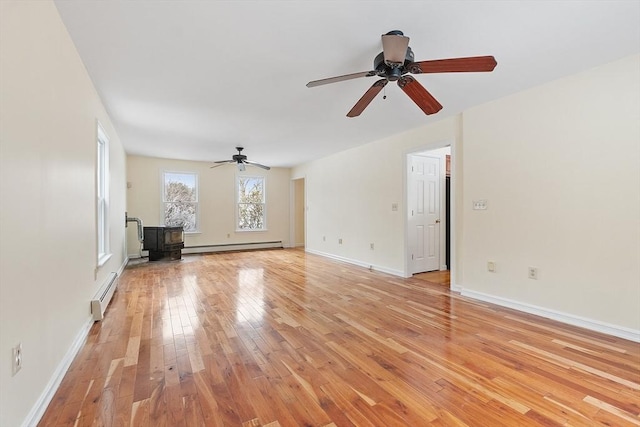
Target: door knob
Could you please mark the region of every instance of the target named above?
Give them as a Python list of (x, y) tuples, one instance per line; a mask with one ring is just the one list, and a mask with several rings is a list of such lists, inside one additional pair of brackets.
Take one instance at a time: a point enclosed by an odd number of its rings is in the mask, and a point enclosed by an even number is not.
[(437, 224), (441, 222), (440, 219), (436, 219), (435, 222)]

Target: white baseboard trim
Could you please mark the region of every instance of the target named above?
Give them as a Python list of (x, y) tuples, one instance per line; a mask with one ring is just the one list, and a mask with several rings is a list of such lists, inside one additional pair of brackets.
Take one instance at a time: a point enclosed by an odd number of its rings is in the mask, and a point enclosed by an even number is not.
[(282, 241), (275, 241), (273, 242), (240, 243), (234, 244), (206, 245), (186, 247), (182, 249), (182, 254), (191, 254), (206, 253), (230, 251), (261, 249), (271, 249), (282, 248), (285, 246)]
[(382, 266), (377, 265), (373, 265), (368, 263), (332, 254), (322, 252), (311, 249), (306, 248), (305, 250), (306, 252), (321, 256), (339, 261), (344, 262), (366, 268), (400, 277), (405, 277), (403, 271), (392, 269)]
[(118, 277), (120, 277), (128, 264), (130, 258), (128, 255), (124, 260), (117, 272)]
[(461, 295), (471, 298), (518, 310), (527, 313), (536, 315), (579, 327), (640, 343), (640, 330), (636, 330), (574, 315), (550, 309), (487, 294), (466, 289), (461, 287)]
[[(182, 254), (198, 254), (220, 252), (259, 249), (291, 248), (290, 244), (279, 241), (275, 242), (242, 243), (232, 244), (206, 245), (185, 247), (181, 250)], [(128, 254), (128, 259), (139, 259), (144, 257), (148, 257), (148, 251), (144, 250), (136, 254)]]
[(84, 344), (90, 329), (94, 322), (91, 316), (89, 316), (74, 339), (71, 346), (57, 367), (42, 393), (23, 422), (21, 427), (29, 427), (36, 426), (44, 414), (53, 397), (74, 359)]
[(450, 290), (453, 292), (462, 293), (463, 289), (463, 287), (459, 285), (450, 284)]

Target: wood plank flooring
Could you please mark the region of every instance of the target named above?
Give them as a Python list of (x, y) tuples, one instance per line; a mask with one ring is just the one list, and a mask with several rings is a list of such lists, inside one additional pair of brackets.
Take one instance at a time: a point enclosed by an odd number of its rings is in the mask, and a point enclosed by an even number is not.
[(146, 263), (126, 268), (104, 321), (93, 325), (87, 341), (70, 368), (39, 425), (43, 426), (252, 426), (628, 426), (640, 426), (640, 345), (465, 298), (420, 278), (400, 279), (292, 249), (186, 256), (182, 261)]
[(422, 273), (414, 274), (413, 277), (415, 279), (425, 280), (434, 284), (438, 284), (446, 286), (448, 289), (450, 286), (450, 272), (448, 269), (443, 271), (434, 271)]

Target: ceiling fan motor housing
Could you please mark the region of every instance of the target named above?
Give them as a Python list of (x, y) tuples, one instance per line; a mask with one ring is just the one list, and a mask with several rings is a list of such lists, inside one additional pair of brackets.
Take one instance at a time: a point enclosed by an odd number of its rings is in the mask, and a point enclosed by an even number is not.
[(239, 163), (247, 159), (247, 156), (242, 154), (242, 152), (244, 148), (242, 147), (236, 147), (236, 149), (238, 152), (238, 154), (232, 156), (232, 159)]
[(384, 52), (379, 53), (374, 60), (374, 69), (379, 77), (383, 77), (390, 81), (396, 81), (403, 75), (409, 72), (408, 66), (414, 62), (414, 54), (411, 48), (408, 46), (405, 58), (404, 64), (394, 67), (389, 66), (385, 63)]

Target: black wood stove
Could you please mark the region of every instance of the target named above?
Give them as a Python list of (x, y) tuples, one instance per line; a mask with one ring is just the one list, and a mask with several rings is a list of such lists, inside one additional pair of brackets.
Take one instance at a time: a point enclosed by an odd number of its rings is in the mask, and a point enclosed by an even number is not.
[(181, 259), (181, 249), (184, 248), (184, 237), (183, 226), (177, 227), (144, 227), (144, 235), (143, 250), (149, 250), (149, 261), (154, 261), (167, 258), (173, 260), (177, 260)]

